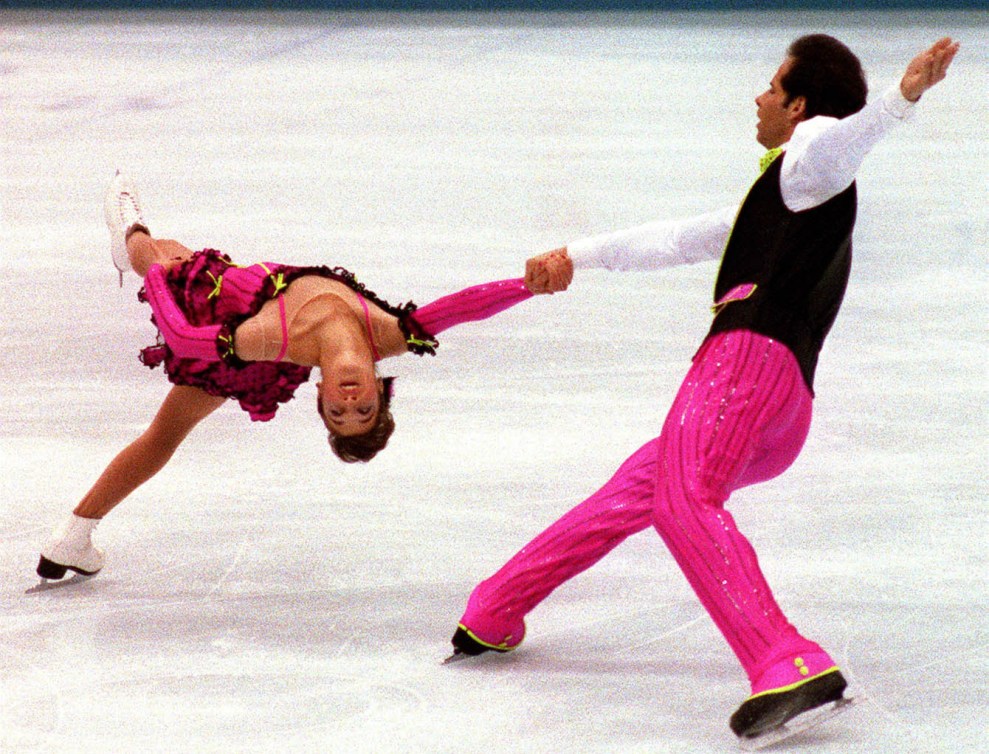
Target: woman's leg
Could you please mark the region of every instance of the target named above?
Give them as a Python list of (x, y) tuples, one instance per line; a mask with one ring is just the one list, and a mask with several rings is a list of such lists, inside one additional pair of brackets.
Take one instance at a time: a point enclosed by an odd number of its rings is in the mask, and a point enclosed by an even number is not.
[(168, 239), (154, 239), (144, 228), (134, 228), (128, 235), (126, 241), (127, 252), (133, 270), (143, 278), (153, 264), (159, 264), (167, 269), (191, 257), (194, 253), (191, 249), (176, 241)]
[(194, 387), (173, 386), (148, 429), (119, 453), (110, 463), (68, 518), (56, 529), (43, 546), (37, 572), (45, 579), (60, 579), (69, 570), (91, 575), (99, 571), (104, 563), (104, 554), (92, 545), (91, 536), (99, 521), (139, 486), (156, 474), (168, 461), (192, 428), (225, 402), (224, 398), (211, 396)]
[(132, 269), (143, 278), (151, 266), (156, 263), (168, 268), (192, 255), (192, 251), (175, 241), (155, 239), (151, 236), (144, 218), (138, 191), (130, 179), (118, 171), (108, 187), (104, 202), (105, 219), (110, 235), (110, 250), (113, 261), (122, 276), (125, 271)]
[(200, 389), (186, 386), (173, 386), (147, 429), (115, 457), (76, 507), (74, 513), (82, 517), (97, 519), (102, 518), (139, 486), (156, 474), (168, 461), (191, 430), (206, 417), (222, 405), (226, 399), (209, 395)]

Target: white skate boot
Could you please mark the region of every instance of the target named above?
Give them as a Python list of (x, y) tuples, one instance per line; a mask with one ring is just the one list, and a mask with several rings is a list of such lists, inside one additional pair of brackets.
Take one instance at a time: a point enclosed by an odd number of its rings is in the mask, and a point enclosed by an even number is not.
[(42, 579), (57, 580), (63, 578), (68, 570), (84, 576), (93, 576), (101, 570), (105, 562), (104, 553), (92, 545), (91, 535), (101, 519), (86, 519), (73, 514), (56, 529), (42, 548), (37, 573)]
[(118, 170), (107, 190), (104, 206), (105, 220), (111, 236), (110, 250), (113, 262), (120, 275), (120, 283), (122, 287), (123, 273), (132, 269), (126, 245), (127, 234), (135, 227), (148, 231), (144, 220), (138, 193), (131, 180)]

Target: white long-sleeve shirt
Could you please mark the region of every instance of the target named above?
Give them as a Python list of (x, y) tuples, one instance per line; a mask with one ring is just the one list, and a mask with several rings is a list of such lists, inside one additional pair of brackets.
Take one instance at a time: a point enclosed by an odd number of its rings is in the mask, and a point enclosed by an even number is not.
[[(897, 84), (857, 113), (842, 119), (820, 116), (799, 123), (786, 146), (780, 176), (782, 196), (787, 207), (796, 212), (816, 207), (840, 193), (851, 184), (866, 155), (885, 134), (912, 114), (913, 104), (904, 98)], [(567, 249), (576, 269), (603, 268), (616, 271), (638, 271), (655, 270), (720, 258), (737, 214), (738, 206), (729, 206), (716, 211), (685, 219), (652, 222), (625, 230), (588, 237), (568, 244)]]

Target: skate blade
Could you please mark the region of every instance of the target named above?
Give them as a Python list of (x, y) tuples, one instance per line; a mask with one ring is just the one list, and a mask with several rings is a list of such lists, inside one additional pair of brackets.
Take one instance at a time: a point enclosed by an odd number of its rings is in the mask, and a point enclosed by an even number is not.
[(442, 661), (441, 665), (447, 665), (456, 663), (470, 658), (473, 656), (462, 652), (455, 652), (449, 656)]
[(486, 664), (489, 662), (497, 662), (510, 652), (488, 651), (477, 654), (471, 654), (464, 652), (456, 651), (441, 662), (442, 665), (448, 665), (460, 663), (466, 660), (470, 660), (472, 664)]
[(782, 725), (770, 729), (756, 736), (739, 740), (739, 745), (742, 751), (754, 751), (764, 749), (817, 726), (848, 710), (862, 701), (862, 696), (844, 698), (808, 711), (791, 719)]
[(90, 580), (94, 578), (95, 574), (89, 576), (80, 574), (73, 574), (71, 577), (57, 580), (50, 580), (42, 578), (38, 584), (26, 590), (24, 594), (36, 594), (82, 583)]

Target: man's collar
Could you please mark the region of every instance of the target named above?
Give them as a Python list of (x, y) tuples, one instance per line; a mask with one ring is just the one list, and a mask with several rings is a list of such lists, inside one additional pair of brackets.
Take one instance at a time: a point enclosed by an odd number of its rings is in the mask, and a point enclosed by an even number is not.
[(782, 154), (786, 146), (785, 144), (783, 145), (769, 150), (759, 159), (759, 165), (760, 173), (763, 173), (771, 165), (774, 160)]

